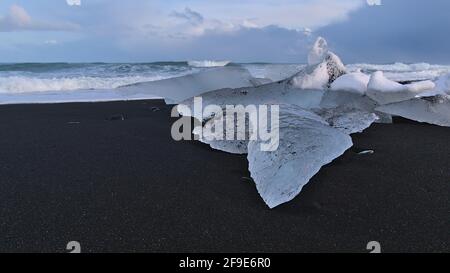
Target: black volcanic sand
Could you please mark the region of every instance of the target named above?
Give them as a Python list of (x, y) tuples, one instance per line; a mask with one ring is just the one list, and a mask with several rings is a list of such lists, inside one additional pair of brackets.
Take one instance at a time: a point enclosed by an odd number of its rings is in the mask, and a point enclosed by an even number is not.
[[(322, 169), (293, 201), (271, 210), (266, 207), (249, 178), (246, 157), (215, 151), (198, 142), (174, 142), (170, 136), (170, 108), (159, 101), (136, 101), (130, 102), (86, 103), (47, 105), (0, 106), (0, 252), (65, 252), (67, 242), (74, 240), (81, 242), (83, 252), (368, 252), (365, 247), (370, 240), (380, 241), (383, 252), (449, 252), (450, 195), (450, 129), (400, 120), (392, 125), (376, 124), (365, 132), (354, 136), (354, 147), (337, 160)], [(374, 149), (373, 155), (356, 155), (359, 150)]]

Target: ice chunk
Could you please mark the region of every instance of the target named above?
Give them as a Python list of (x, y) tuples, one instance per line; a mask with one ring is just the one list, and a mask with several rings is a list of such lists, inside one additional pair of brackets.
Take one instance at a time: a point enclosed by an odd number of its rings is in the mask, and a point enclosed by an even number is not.
[(278, 150), (271, 152), (260, 151), (260, 141), (250, 141), (248, 147), (248, 153), (249, 169), (254, 180), (259, 193), (267, 205), (272, 208), (289, 201), (299, 194), (303, 187), (324, 165), (329, 163), (341, 155), (352, 146), (352, 139), (346, 134), (337, 129), (328, 126), (325, 121), (321, 120), (311, 113), (294, 106), (294, 109), (287, 109), (283, 105), (280, 109), (280, 121), (279, 125), (280, 139)]
[(436, 89), (441, 91), (442, 94), (446, 93), (446, 94), (450, 95), (450, 74), (440, 76), (436, 82)]
[(350, 73), (343, 75), (338, 78), (331, 84), (331, 88), (330, 89), (334, 91), (346, 91), (355, 93), (360, 94), (364, 94), (366, 93), (368, 84), (370, 80), (370, 76), (363, 73), (359, 71), (351, 73)]
[(157, 81), (140, 83), (119, 88), (116, 90), (125, 96), (145, 94), (149, 94), (165, 98), (166, 103), (171, 104), (178, 103), (186, 99), (203, 93), (209, 91), (224, 88), (234, 88), (259, 85), (261, 82), (256, 79), (254, 79), (246, 69), (238, 67), (224, 67), (220, 68), (216, 68), (198, 73), (175, 78), (173, 78)]
[[(198, 137), (200, 142), (210, 145), (211, 148), (222, 151), (235, 154), (247, 154), (248, 141), (253, 134), (253, 130), (250, 122), (249, 115), (246, 115), (245, 108), (236, 107), (235, 110), (236, 115), (232, 116), (232, 122), (228, 122), (227, 117), (227, 112), (225, 111), (217, 114), (205, 122), (203, 126), (197, 126), (192, 133)], [(245, 119), (244, 128), (239, 128), (239, 124), (237, 120), (238, 115), (242, 115)], [(220, 128), (216, 128), (218, 123), (220, 124)], [(231, 136), (227, 136), (227, 132), (232, 134)], [(240, 132), (242, 136), (238, 136)]]
[(436, 85), (430, 81), (424, 81), (403, 85), (394, 81), (385, 78), (382, 71), (378, 71), (373, 73), (369, 81), (367, 95), (371, 98), (376, 101), (380, 104), (386, 104), (408, 100), (420, 96), (420, 94), (433, 89)]
[(379, 107), (375, 110), (393, 115), (399, 116), (416, 121), (428, 123), (437, 125), (450, 127), (450, 96), (446, 95), (447, 96), (441, 96), (422, 98), (418, 98), (406, 101), (385, 105)]
[(392, 117), (388, 114), (379, 112), (374, 109), (379, 105), (375, 101), (364, 95), (353, 93), (346, 91), (334, 92), (336, 91), (327, 91), (324, 95), (320, 104), (320, 109), (330, 109), (337, 108), (337, 110), (341, 110), (346, 111), (350, 109), (352, 111), (356, 111), (361, 113), (365, 113), (364, 116), (370, 120), (371, 115), (367, 116), (365, 115), (373, 112), (378, 118), (373, 122), (380, 123), (392, 123)]
[(375, 101), (368, 97), (363, 95), (351, 92), (345, 91), (336, 92), (334, 91), (327, 91), (324, 95), (320, 104), (320, 108), (334, 108), (342, 106), (355, 109), (363, 110), (367, 112), (373, 112), (378, 105)]
[(250, 80), (253, 86), (258, 86), (271, 83), (274, 82), (270, 79), (266, 78), (254, 78)]
[(407, 90), (406, 86), (391, 80), (387, 79), (384, 75), (382, 71), (377, 71), (372, 74), (369, 82), (368, 87), (371, 91), (386, 92), (399, 92)]
[(420, 96), (422, 92), (434, 89), (436, 84), (429, 80), (424, 81), (414, 82), (406, 85), (408, 91), (415, 93), (419, 93), (419, 97)]
[[(211, 148), (234, 154), (245, 154), (249, 151), (247, 149), (248, 141), (259, 136), (255, 132), (254, 127), (260, 120), (258, 115), (251, 115), (252, 111), (249, 111), (245, 106), (232, 106), (232, 112), (224, 111), (226, 107), (222, 108), (222, 112), (212, 114), (210, 118), (203, 122), (205, 124), (201, 127), (199, 126), (194, 129), (193, 133), (198, 136), (200, 141), (211, 146)], [(315, 120), (324, 124), (329, 125), (320, 116), (312, 112), (306, 111), (299, 107), (294, 105), (290, 105), (280, 104), (284, 112), (296, 115), (301, 114), (303, 117)], [(240, 124), (237, 120), (238, 116), (243, 117), (245, 121)], [(260, 115), (258, 107), (254, 107), (253, 113), (257, 113)], [(266, 105), (269, 112), (267, 115), (271, 114), (271, 105)], [(229, 114), (233, 114), (229, 121), (227, 118)], [(270, 125), (268, 130), (271, 130)]]
[(338, 108), (320, 109), (316, 110), (315, 113), (322, 117), (329, 125), (347, 134), (359, 133), (370, 127), (372, 123), (376, 122), (380, 118), (374, 113), (361, 110), (343, 107), (336, 107)]
[(375, 113), (378, 117), (378, 120), (375, 121), (375, 123), (387, 124), (391, 124), (393, 123), (393, 119), (392, 115), (386, 113), (378, 112), (380, 111), (375, 111)]
[(450, 74), (446, 74), (448, 75), (443, 75), (438, 78), (435, 82), (435, 87), (434, 89), (424, 93), (420, 94), (422, 98), (423, 97), (430, 97), (440, 95), (450, 94)]
[(370, 155), (375, 153), (374, 150), (364, 150), (366, 151), (362, 151), (357, 154), (360, 155), (369, 155), (370, 153)]
[(315, 42), (308, 55), (308, 64), (311, 65), (315, 65), (320, 63), (324, 60), (326, 55), (328, 52), (328, 46), (327, 42), (324, 38), (320, 37), (318, 37)]
[(330, 87), (331, 83), (344, 74), (345, 74), (345, 67), (342, 62), (338, 56), (331, 52), (327, 52), (322, 62), (318, 64), (308, 66), (298, 73), (291, 78), (290, 83), (293, 87), (301, 89), (325, 89)]
[[(306, 109), (318, 108), (321, 102), (324, 91), (318, 90), (299, 90), (294, 88), (286, 81), (282, 81), (254, 87), (250, 87), (231, 89), (229, 88), (212, 91), (199, 95), (201, 96), (204, 108), (208, 105), (217, 105), (224, 107), (227, 105), (241, 105), (245, 106), (250, 105), (262, 105), (285, 104), (294, 104)], [(194, 104), (194, 98), (191, 98), (179, 103), (186, 106), (192, 111)], [(182, 109), (178, 108), (181, 115), (191, 115), (188, 113), (183, 113)]]

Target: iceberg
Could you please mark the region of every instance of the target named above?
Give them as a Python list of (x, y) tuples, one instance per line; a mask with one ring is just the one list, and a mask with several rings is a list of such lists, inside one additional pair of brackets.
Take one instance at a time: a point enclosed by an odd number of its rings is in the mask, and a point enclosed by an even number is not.
[[(246, 75), (237, 85), (245, 83), (246, 86), (211, 89), (201, 94), (202, 108), (200, 120), (201, 124), (194, 129), (193, 133), (198, 136), (200, 141), (209, 145), (214, 149), (237, 154), (247, 154), (250, 172), (260, 195), (267, 205), (271, 208), (292, 200), (321, 168), (341, 155), (353, 145), (350, 135), (361, 132), (376, 122), (392, 123), (392, 115), (443, 126), (450, 126), (450, 96), (446, 94), (450, 89), (449, 77), (441, 77), (435, 83), (429, 80), (404, 84), (387, 79), (380, 70), (369, 76), (359, 70), (349, 73), (338, 56), (329, 51), (325, 40), (319, 36), (308, 57), (308, 65), (292, 77), (280, 81), (268, 83)], [(264, 150), (260, 146), (268, 142), (256, 137), (254, 119), (245, 116), (245, 129), (237, 127), (236, 118), (227, 117), (226, 112), (220, 111), (230, 106), (240, 106), (238, 115), (248, 107), (257, 106), (279, 106), (279, 120), (269, 128), (279, 133), (279, 140), (275, 149)], [(212, 84), (205, 87), (187, 89), (192, 96), (181, 101), (176, 110), (183, 116), (196, 116), (194, 109), (198, 106), (196, 98), (200, 91), (210, 88)], [(207, 109), (207, 105), (213, 105), (219, 112)], [(216, 130), (217, 124), (222, 124), (225, 130)], [(245, 138), (236, 138), (237, 134), (241, 134)], [(440, 95), (425, 96), (434, 92)], [(373, 151), (366, 151), (360, 154), (373, 153)], [(233, 122), (223, 124), (224, 120)], [(232, 133), (226, 135), (229, 128)]]
[(435, 85), (431, 80), (416, 82), (404, 85), (388, 79), (385, 77), (381, 71), (377, 71), (372, 74), (368, 86), (367, 95), (381, 105), (408, 100), (413, 98), (420, 97), (421, 93), (424, 93), (425, 91), (429, 91), (435, 88)]
[[(255, 87), (231, 88), (220, 89), (201, 94), (202, 102), (203, 105), (216, 105), (224, 109), (228, 106), (241, 106), (246, 107), (250, 105), (287, 105), (291, 104), (306, 109), (311, 109), (320, 107), (325, 91), (320, 89), (300, 89), (291, 83), (292, 77), (282, 81), (259, 85)], [(214, 135), (205, 136), (199, 140), (215, 149), (231, 153), (240, 154), (244, 154), (248, 152), (247, 147), (248, 141), (242, 140), (216, 140), (224, 132), (219, 132)], [(203, 127), (201, 131), (212, 131), (208, 129), (213, 127), (215, 123), (226, 117), (214, 115), (217, 113), (203, 112)], [(180, 103), (183, 106), (177, 108), (179, 113), (184, 116), (192, 115), (194, 106), (195, 96)], [(303, 76), (308, 77), (310, 69), (318, 66), (325, 67), (331, 67), (334, 59), (330, 59), (326, 57), (320, 64), (306, 67), (302, 72)], [(327, 82), (334, 76), (335, 70), (329, 70), (330, 74), (327, 73)], [(198, 136), (199, 128), (193, 132)], [(221, 139), (227, 139), (226, 133)], [(246, 123), (248, 129), (249, 123), (247, 118)], [(246, 131), (245, 134), (248, 135), (252, 132)], [(190, 109), (186, 113), (184, 109)]]
[[(318, 39), (314, 48), (315, 56), (309, 65), (292, 77), (281, 81), (261, 85), (236, 88), (223, 88), (201, 94), (202, 106), (214, 105), (224, 110), (227, 106), (272, 105), (280, 105), (279, 121), (272, 130), (279, 130), (279, 147), (273, 151), (263, 151), (260, 147), (263, 141), (257, 138), (252, 138), (252, 121), (246, 118), (245, 123), (245, 140), (231, 140), (234, 136), (227, 136), (225, 131), (213, 130), (217, 122), (222, 123), (226, 116), (206, 109), (202, 111), (201, 126), (197, 126), (193, 132), (201, 142), (209, 144), (212, 148), (231, 153), (248, 154), (249, 169), (259, 192), (266, 204), (271, 208), (288, 201), (295, 197), (306, 183), (318, 172), (323, 165), (327, 164), (345, 152), (352, 144), (349, 134), (363, 130), (376, 120), (377, 116), (370, 112), (376, 107), (376, 103), (361, 94), (348, 93), (348, 97), (343, 96), (348, 92), (334, 92), (326, 91), (335, 80), (346, 73), (345, 68), (338, 56), (326, 49), (326, 42)], [(177, 111), (184, 116), (193, 116), (196, 100), (195, 96), (181, 102), (177, 107)], [(328, 95), (329, 101), (324, 100), (324, 95), (332, 93), (341, 94), (343, 98), (339, 100), (334, 95)], [(326, 110), (322, 110), (324, 104), (330, 104)], [(233, 132), (237, 131), (235, 126)]]
[(375, 109), (378, 111), (389, 114), (403, 117), (411, 120), (442, 126), (450, 127), (450, 96), (446, 95), (444, 96), (440, 96), (420, 98), (390, 104), (381, 106)]

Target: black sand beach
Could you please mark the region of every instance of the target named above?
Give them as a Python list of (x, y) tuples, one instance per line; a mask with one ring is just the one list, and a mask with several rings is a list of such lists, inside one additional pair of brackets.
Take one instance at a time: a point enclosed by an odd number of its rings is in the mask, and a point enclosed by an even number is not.
[[(365, 247), (369, 241), (380, 241), (383, 252), (450, 252), (450, 199), (450, 129), (400, 120), (392, 125), (376, 124), (363, 133), (353, 136), (355, 145), (340, 158), (322, 169), (295, 200), (272, 210), (268, 209), (249, 180), (246, 157), (222, 153), (197, 142), (174, 142), (170, 136), (170, 107), (159, 101), (122, 102), (0, 106), (0, 252), (65, 252), (67, 242), (75, 240), (81, 243), (83, 252), (368, 252)], [(358, 150), (373, 149), (373, 155), (357, 155)]]

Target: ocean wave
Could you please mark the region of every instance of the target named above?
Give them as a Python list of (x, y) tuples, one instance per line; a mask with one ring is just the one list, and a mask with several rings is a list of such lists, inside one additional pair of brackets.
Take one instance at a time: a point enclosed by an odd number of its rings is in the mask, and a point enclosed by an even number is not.
[(437, 65), (433, 65), (426, 63), (417, 63), (409, 64), (398, 62), (391, 64), (369, 64), (365, 63), (353, 64), (347, 65), (351, 67), (356, 67), (364, 70), (387, 71), (404, 72), (422, 70), (428, 70), (432, 68), (433, 67), (440, 67)]
[(435, 79), (442, 75), (450, 73), (450, 66), (446, 65), (437, 65), (426, 63), (417, 63), (407, 64), (398, 62), (391, 64), (368, 64), (364, 63), (356, 64), (351, 64), (347, 65), (347, 69), (351, 72), (356, 72), (354, 71), (360, 70), (366, 73), (372, 73), (376, 71), (383, 71), (386, 77), (392, 80), (399, 81), (431, 80)]
[(107, 78), (103, 77), (91, 77), (87, 76), (55, 78), (42, 78), (23, 76), (8, 76), (6, 77), (0, 77), (0, 93), (22, 93), (33, 92), (56, 91), (65, 91), (85, 89), (113, 89), (118, 87), (141, 82), (146, 82), (159, 80), (169, 78), (168, 76), (138, 76), (116, 77), (111, 77)]
[(188, 61), (188, 65), (192, 67), (222, 67), (227, 65), (231, 63), (230, 61), (216, 61), (208, 60), (205, 60), (201, 61)]

